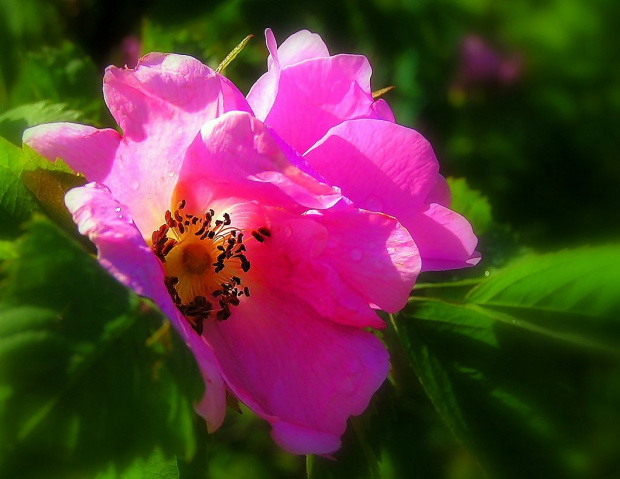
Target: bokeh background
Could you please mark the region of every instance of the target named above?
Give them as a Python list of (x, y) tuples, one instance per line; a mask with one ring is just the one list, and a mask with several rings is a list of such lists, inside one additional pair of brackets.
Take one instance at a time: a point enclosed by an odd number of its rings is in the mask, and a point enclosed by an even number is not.
[[(617, 240), (620, 235), (620, 66), (619, 3), (615, 0), (373, 0), (358, 1), (200, 0), (0, 0), (0, 135), (19, 145), (23, 129), (39, 122), (65, 120), (115, 127), (101, 97), (101, 76), (106, 65), (134, 65), (139, 56), (152, 50), (191, 54), (214, 68), (248, 33), (256, 36), (224, 73), (245, 92), (267, 67), (263, 30), (270, 26), (280, 43), (290, 34), (303, 28), (320, 33), (332, 52), (366, 54), (373, 66), (373, 90), (395, 85), (384, 97), (393, 108), (398, 122), (421, 131), (432, 142), (445, 176), (452, 177), (455, 190), (469, 184), (468, 194), (486, 197), (491, 208), (467, 212), (468, 202), (461, 200), (460, 209), (472, 217), (485, 259), (481, 270), (501, 266), (524, 248), (540, 252)], [(208, 474), (214, 478), (305, 477), (305, 459), (282, 453), (271, 443), (268, 426), (244, 410), (243, 415), (233, 412), (221, 431), (209, 438)], [(482, 477), (474, 461), (445, 428), (412, 375), (408, 380), (410, 401), (388, 414), (409, 418), (398, 439), (410, 452), (407, 459), (416, 477), (462, 479)], [(396, 477), (396, 467), (383, 457), (380, 477)], [(337, 458), (349, 454), (346, 446)]]

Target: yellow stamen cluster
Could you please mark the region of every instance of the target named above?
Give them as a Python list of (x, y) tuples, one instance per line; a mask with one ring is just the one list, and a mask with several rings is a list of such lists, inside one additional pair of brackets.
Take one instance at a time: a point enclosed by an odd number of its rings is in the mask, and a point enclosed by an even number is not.
[[(164, 265), (166, 286), (175, 304), (198, 334), (202, 333), (204, 321), (210, 317), (226, 321), (231, 315), (231, 306), (239, 306), (241, 296), (250, 297), (249, 287), (242, 285), (241, 276), (249, 271), (251, 265), (246, 256), (246, 248), (243, 241), (243, 233), (238, 229), (231, 226), (231, 216), (225, 212), (219, 220), (212, 209), (201, 215), (195, 215), (185, 212), (186, 202), (181, 200), (174, 212), (166, 211), (164, 224), (151, 235), (151, 249)], [(262, 242), (271, 235), (268, 228), (262, 227), (252, 233), (252, 237)]]

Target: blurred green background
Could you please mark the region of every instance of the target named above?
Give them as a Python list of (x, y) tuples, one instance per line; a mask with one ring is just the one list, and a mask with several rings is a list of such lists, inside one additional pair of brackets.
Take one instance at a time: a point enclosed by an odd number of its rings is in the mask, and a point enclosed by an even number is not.
[[(620, 66), (619, 3), (615, 0), (368, 0), (318, 0), (303, 2), (272, 0), (202, 1), (140, 0), (0, 0), (0, 134), (19, 145), (23, 128), (40, 122), (66, 120), (111, 127), (115, 126), (101, 99), (101, 76), (107, 64), (133, 64), (138, 56), (153, 50), (192, 54), (214, 68), (247, 33), (256, 36), (225, 72), (245, 93), (267, 66), (263, 30), (272, 27), (278, 41), (303, 28), (320, 33), (332, 52), (366, 54), (373, 66), (373, 90), (393, 85), (397, 87), (386, 95), (399, 123), (419, 129), (433, 144), (444, 175), (467, 179), (469, 186), (490, 200), (493, 222), (479, 211), (472, 213), (487, 268), (502, 265), (520, 246), (542, 252), (618, 239), (620, 231), (620, 135)], [(399, 431), (389, 431), (391, 441), (407, 447), (416, 477), (461, 479), (481, 477), (472, 457), (449, 435), (412, 375), (403, 410), (382, 413), (408, 418)], [(209, 475), (214, 478), (305, 477), (305, 460), (279, 451), (268, 438), (268, 425), (245, 414), (232, 413), (222, 430), (210, 438)], [(394, 477), (389, 455), (381, 459), (381, 477)], [(393, 394), (392, 388), (383, 388), (378, 397)], [(355, 430), (350, 427), (344, 442)]]

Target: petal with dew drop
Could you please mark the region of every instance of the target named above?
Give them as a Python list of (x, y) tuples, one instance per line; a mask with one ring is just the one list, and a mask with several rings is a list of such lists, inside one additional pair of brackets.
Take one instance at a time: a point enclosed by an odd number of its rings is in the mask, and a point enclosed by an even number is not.
[(39, 125), (25, 130), (22, 141), (44, 157), (52, 161), (60, 158), (64, 161), (77, 173), (82, 173), (90, 182), (100, 182), (106, 178), (112, 167), (117, 150), (121, 141), (119, 133), (111, 129), (97, 129), (91, 126), (69, 123), (54, 123)]
[(273, 133), (258, 120), (245, 112), (230, 112), (206, 124), (187, 152), (179, 177), (178, 190), (184, 190), (187, 195), (196, 198), (196, 202), (200, 203), (196, 196), (228, 196), (233, 195), (250, 199), (260, 198), (261, 204), (294, 208), (300, 205), (310, 208), (329, 208), (342, 199), (339, 190), (319, 181), (291, 163), (274, 138)]
[(431, 203), (428, 208), (422, 211), (413, 210), (403, 217), (402, 221), (412, 233), (422, 255), (422, 271), (437, 271), (464, 268), (474, 266), (480, 261), (481, 255), (475, 250), (478, 241), (469, 222), (461, 215), (439, 204)]
[(108, 68), (104, 77), (104, 97), (112, 114), (122, 129), (124, 136), (111, 170), (104, 182), (118, 199), (130, 207), (140, 228), (144, 230), (152, 230), (160, 224), (163, 212), (169, 208), (173, 188), (176, 184), (185, 152), (204, 124), (229, 110), (250, 110), (243, 96), (228, 80), (194, 58), (181, 55), (153, 53), (143, 57), (135, 69)]
[(173, 303), (164, 283), (164, 275), (161, 263), (152, 253), (132, 219), (131, 213), (127, 207), (115, 200), (107, 188), (93, 182), (85, 186), (73, 189), (68, 192), (65, 201), (81, 233), (89, 238), (97, 247), (99, 263), (106, 269), (120, 282), (137, 293), (153, 300), (170, 319), (173, 325), (193, 353), (199, 365), (206, 386), (205, 395), (195, 409), (205, 417), (210, 430), (218, 429), (224, 419), (226, 405), (224, 384), (211, 348), (205, 341), (192, 330)]
[(356, 209), (351, 207), (322, 212), (316, 219), (329, 231), (329, 240), (324, 253), (325, 261), (336, 269), (345, 282), (369, 303), (389, 312), (397, 312), (405, 306), (421, 268), (421, 258), (416, 244), (407, 230), (392, 217), (379, 213)]
[(430, 144), (416, 131), (390, 122), (371, 119), (359, 119), (345, 122), (333, 128), (310, 150), (303, 155), (307, 162), (332, 184), (339, 186), (345, 196), (351, 199), (358, 207), (374, 211), (380, 211), (399, 218), (403, 212), (417, 205), (422, 205), (436, 182), (439, 166)]
[(370, 398), (386, 378), (389, 368), (388, 354), (379, 339), (366, 331), (337, 324), (320, 317), (308, 306), (302, 303), (292, 303), (275, 291), (264, 290), (238, 306), (233, 317), (226, 321), (212, 322), (204, 326), (226, 381), (233, 393), (256, 413), (273, 424), (273, 437), (282, 448), (294, 454), (328, 454), (337, 450), (349, 416), (361, 414), (367, 408)]
[(449, 200), (449, 191), (444, 180), (438, 172), (439, 166), (430, 144), (417, 131), (385, 121), (368, 119), (346, 121), (330, 130), (326, 136), (304, 155), (309, 164), (331, 183), (339, 186), (345, 196), (351, 199), (356, 206), (373, 211), (379, 211), (395, 217), (411, 234), (419, 249), (422, 260), (422, 270), (452, 269), (470, 266), (476, 263), (479, 256), (475, 251), (477, 240), (467, 220), (438, 203), (428, 204), (432, 200), (446, 204)]
[(318, 215), (307, 215), (299, 216), (274, 208), (268, 208), (265, 217), (268, 222), (270, 233), (263, 243), (257, 244), (252, 242), (246, 243), (248, 256), (251, 260), (252, 265), (247, 282), (252, 292), (266, 289), (279, 291), (293, 302), (304, 302), (310, 306), (321, 316), (341, 324), (363, 328), (381, 328), (386, 325), (369, 306), (368, 300), (347, 282), (347, 277), (341, 275), (331, 262), (331, 257), (325, 253), (330, 240), (330, 231), (318, 221)]

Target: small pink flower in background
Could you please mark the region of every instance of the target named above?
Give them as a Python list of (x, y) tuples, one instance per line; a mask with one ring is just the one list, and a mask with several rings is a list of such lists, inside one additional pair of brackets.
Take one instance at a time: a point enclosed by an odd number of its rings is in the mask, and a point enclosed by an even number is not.
[(463, 87), (472, 86), (478, 84), (491, 84), (508, 85), (512, 84), (518, 80), (522, 73), (522, 58), (515, 54), (507, 55), (503, 55), (498, 52), (482, 38), (473, 34), (464, 37), (461, 44), (460, 59), (460, 67), (458, 75), (458, 81)]
[(129, 35), (124, 37), (121, 43), (120, 49), (121, 59), (121, 64), (126, 66), (132, 68), (136, 66), (139, 60), (141, 53), (142, 47), (139, 38), (134, 35)]
[(289, 452), (328, 454), (337, 450), (349, 416), (361, 414), (389, 372), (388, 354), (381, 342), (367, 329), (385, 326), (374, 310), (399, 311), (405, 304), (419, 271), (458, 268), (477, 263), (476, 239), (467, 220), (448, 209), (449, 192), (429, 143), (414, 130), (397, 125), (385, 101), (372, 101), (369, 61), (359, 55), (330, 55), (320, 36), (304, 31), (294, 34), (278, 48), (270, 30), (266, 31), (270, 66), (246, 98), (225, 78), (191, 57), (153, 53), (142, 58), (135, 69), (108, 68), (104, 77), (104, 99), (123, 132), (65, 123), (42, 125), (26, 131), (24, 141), (49, 159), (61, 158), (92, 183), (70, 191), (65, 200), (81, 233), (97, 245), (99, 262), (120, 281), (161, 306), (197, 358), (207, 387), (198, 410), (213, 431), (224, 421), (227, 390), (272, 425), (274, 440)]

